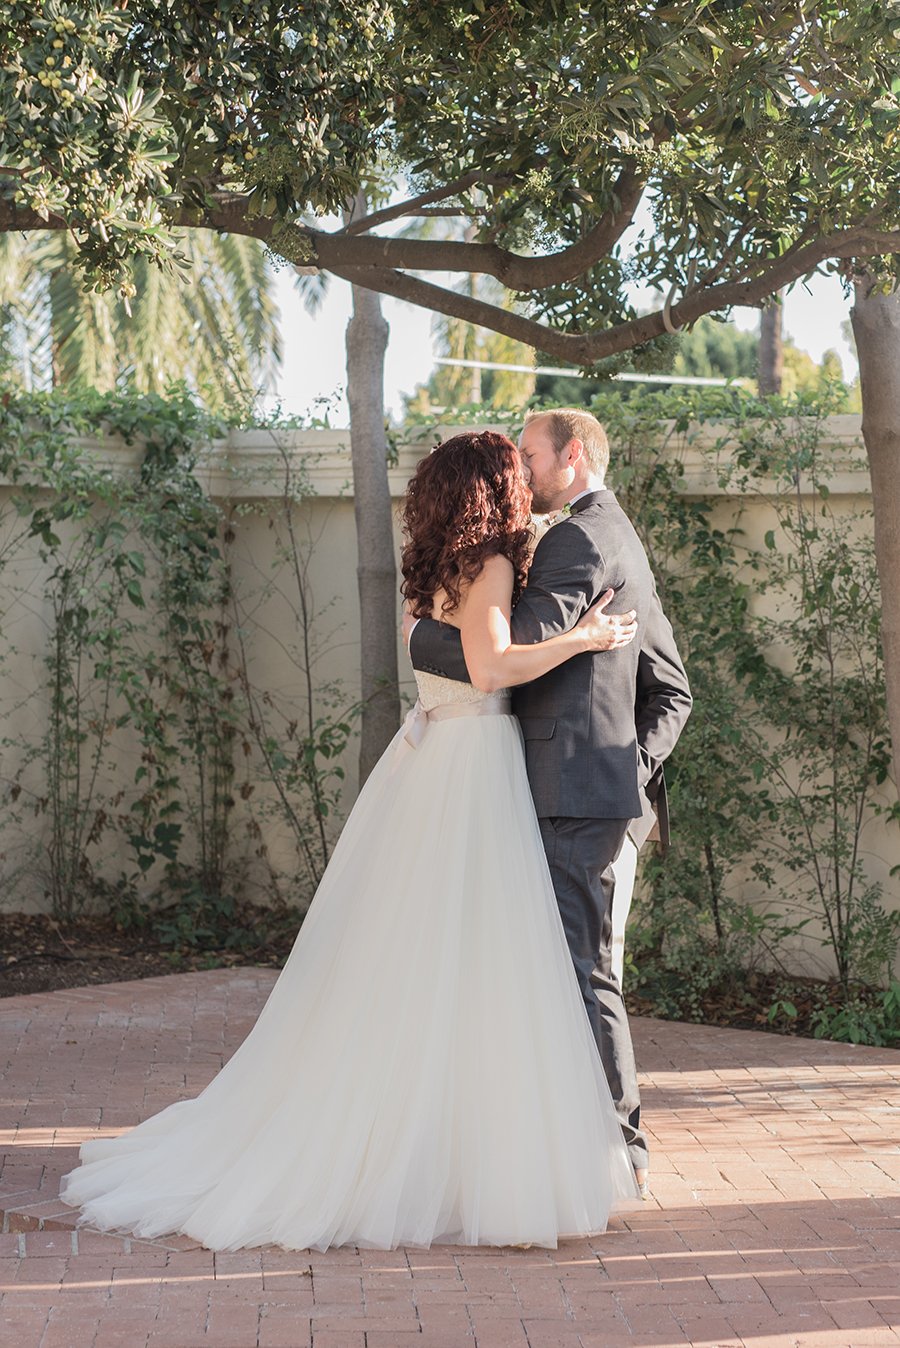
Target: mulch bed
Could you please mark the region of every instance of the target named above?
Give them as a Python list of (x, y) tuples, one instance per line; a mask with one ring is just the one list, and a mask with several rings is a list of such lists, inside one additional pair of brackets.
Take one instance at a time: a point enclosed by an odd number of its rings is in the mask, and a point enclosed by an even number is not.
[[(626, 991), (626, 999), (630, 1014), (673, 1019), (722, 1027), (765, 1030), (780, 1034), (814, 1037), (812, 1019), (816, 1010), (824, 1005), (839, 1008), (846, 999), (839, 983), (798, 977), (787, 980), (783, 974), (767, 974), (755, 972), (744, 981), (734, 980), (710, 989), (703, 995), (695, 1009), (679, 1015), (654, 1000)], [(788, 997), (797, 1012), (796, 1018), (779, 1017), (774, 1023), (769, 1017), (769, 1007)]]
[(158, 940), (151, 930), (124, 930), (106, 917), (81, 916), (69, 925), (45, 915), (13, 913), (0, 915), (0, 998), (108, 982), (123, 981), (222, 966), (253, 965), (281, 966), (289, 953), (300, 920), (295, 918), (292, 931), (285, 922), (279, 932), (266, 928), (264, 944), (254, 939), (253, 927), (247, 927), (241, 947), (175, 948)]
[[(232, 918), (227, 945), (179, 946), (158, 940), (159, 933), (152, 926), (124, 929), (108, 917), (82, 915), (68, 925), (43, 914), (0, 913), (0, 998), (101, 983), (115, 982), (217, 967), (256, 966), (281, 967), (289, 955), (300, 923), (299, 914), (289, 909), (277, 912), (246, 907)], [(770, 1030), (777, 1033), (811, 1037), (813, 1012), (824, 1004), (840, 1007), (843, 995), (840, 986), (820, 980), (795, 978), (786, 983), (784, 976), (755, 972), (742, 982), (735, 980), (708, 991), (687, 1015), (626, 989), (626, 1000), (631, 1014), (690, 1020), (714, 1026)], [(788, 995), (797, 1010), (797, 1018), (768, 1021), (768, 1007)]]

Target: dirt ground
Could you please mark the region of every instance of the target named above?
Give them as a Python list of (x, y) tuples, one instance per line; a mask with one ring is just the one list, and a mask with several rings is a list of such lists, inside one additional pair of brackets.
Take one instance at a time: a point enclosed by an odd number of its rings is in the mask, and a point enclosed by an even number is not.
[(289, 953), (295, 933), (289, 931), (273, 939), (269, 934), (265, 947), (248, 943), (240, 949), (219, 948), (193, 949), (189, 947), (174, 948), (157, 940), (152, 932), (123, 931), (107, 918), (83, 916), (68, 926), (46, 915), (11, 913), (0, 915), (0, 997), (134, 979), (195, 970), (242, 965), (281, 966)]
[[(108, 918), (82, 916), (67, 926), (47, 915), (0, 913), (0, 998), (32, 993), (222, 967), (257, 966), (281, 968), (289, 954), (300, 922), (290, 910), (259, 926), (250, 909), (242, 915), (243, 927), (232, 933), (228, 946), (176, 947), (160, 941), (152, 929), (123, 930)], [(812, 1012), (824, 1003), (840, 1006), (842, 995), (839, 985), (811, 979), (794, 979), (787, 991), (798, 1015), (771, 1024), (766, 1010), (786, 993), (785, 978), (755, 973), (743, 982), (736, 980), (708, 992), (693, 1020), (713, 1026), (770, 1030), (780, 1034), (812, 1036)], [(628, 1010), (635, 1015), (678, 1018), (655, 1002), (636, 995), (626, 987)]]

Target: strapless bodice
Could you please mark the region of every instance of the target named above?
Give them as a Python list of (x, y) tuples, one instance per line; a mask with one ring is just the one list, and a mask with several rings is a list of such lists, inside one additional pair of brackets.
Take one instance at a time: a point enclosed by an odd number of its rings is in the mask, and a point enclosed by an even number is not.
[(420, 705), (427, 711), (443, 705), (463, 705), (474, 704), (493, 698), (496, 702), (498, 693), (491, 694), (480, 691), (471, 684), (416, 670), (415, 674)]

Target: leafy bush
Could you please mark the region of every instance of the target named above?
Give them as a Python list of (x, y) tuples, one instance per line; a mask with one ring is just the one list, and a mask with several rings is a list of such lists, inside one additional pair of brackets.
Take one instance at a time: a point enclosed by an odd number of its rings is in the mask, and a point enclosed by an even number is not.
[[(885, 911), (879, 887), (867, 881), (861, 858), (861, 831), (875, 808), (875, 790), (888, 773), (889, 749), (879, 637), (879, 600), (869, 519), (833, 511), (827, 485), (832, 466), (823, 419), (835, 408), (828, 396), (762, 401), (741, 392), (598, 399), (593, 409), (611, 434), (613, 482), (644, 540), (689, 672), (696, 707), (667, 770), (675, 825), (672, 851), (665, 861), (649, 855), (644, 866), (645, 892), (630, 939), (639, 993), (679, 1013), (695, 1013), (707, 989), (762, 964), (785, 968), (785, 944), (798, 938), (826, 946), (844, 989), (889, 978), (900, 929), (900, 914)], [(719, 525), (713, 499), (687, 493), (683, 460), (702, 439), (707, 466), (730, 493), (730, 523)], [(761, 554), (744, 537), (742, 503), (762, 493), (775, 518)], [(765, 594), (775, 617), (760, 617), (754, 601)], [(767, 895), (764, 907), (748, 905), (746, 890)], [(709, 423), (719, 426), (719, 437), (709, 444)]]
[[(40, 870), (55, 916), (71, 919), (88, 904), (112, 906), (124, 919), (137, 924), (140, 910), (169, 912), (167, 920), (187, 944), (204, 943), (228, 921), (245, 865), (230, 839), (230, 820), (238, 794), (247, 802), (254, 791), (253, 773), (265, 777), (295, 838), (300, 863), (285, 895), (272, 871), (272, 896), (305, 899), (328, 860), (330, 841), (324, 824), (337, 805), (341, 772), (335, 761), (351, 730), (338, 687), (320, 691), (312, 679), (314, 613), (293, 513), (308, 485), (288, 480), (278, 507), (290, 535), (275, 562), (287, 593), (295, 585), (298, 632), (284, 643), (296, 651), (303, 678), (288, 707), (251, 677), (246, 651), (253, 634), (230, 574), (229, 551), (235, 537), (235, 520), (203, 492), (195, 472), (200, 454), (225, 429), (180, 388), (169, 396), (29, 395), (7, 388), (0, 409), (0, 471), (12, 485), (0, 569), (32, 547), (47, 578), (43, 687), (27, 689), (19, 705), (7, 709), (5, 743), (20, 761), (6, 782), (9, 807), (5, 826), (33, 839), (30, 864)], [(118, 435), (141, 450), (137, 471), (112, 471), (76, 442)], [(118, 877), (107, 874), (103, 859), (115, 834), (127, 842), (132, 868)], [(33, 711), (35, 696), (47, 706), (46, 724), (38, 736), (21, 727), (20, 711)], [(120, 772), (130, 753), (137, 764), (130, 790)], [(7, 608), (28, 599), (12, 590), (7, 570)], [(258, 851), (263, 850), (251, 801), (247, 808)], [(243, 766), (242, 782), (234, 781), (238, 752)], [(259, 751), (252, 770), (248, 761), (254, 741)]]

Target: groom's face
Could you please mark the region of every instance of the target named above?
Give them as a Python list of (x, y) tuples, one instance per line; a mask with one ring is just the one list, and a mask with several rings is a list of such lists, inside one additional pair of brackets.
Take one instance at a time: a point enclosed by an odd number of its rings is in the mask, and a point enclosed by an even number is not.
[(574, 475), (565, 450), (558, 453), (549, 435), (547, 424), (542, 418), (536, 418), (527, 424), (520, 435), (518, 443), (526, 479), (532, 494), (532, 507), (535, 513), (544, 513), (560, 508), (568, 499), (571, 492)]

